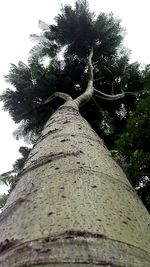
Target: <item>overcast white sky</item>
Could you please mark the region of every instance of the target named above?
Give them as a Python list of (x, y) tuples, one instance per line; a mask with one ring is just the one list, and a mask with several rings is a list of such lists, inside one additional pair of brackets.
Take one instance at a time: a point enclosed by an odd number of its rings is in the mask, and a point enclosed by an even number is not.
[[(27, 62), (29, 51), (33, 44), (28, 36), (32, 33), (39, 33), (38, 20), (42, 20), (49, 23), (55, 16), (59, 12), (61, 3), (63, 4), (67, 3), (72, 4), (75, 0), (53, 0), (55, 1), (47, 0), (0, 0), (0, 31), (1, 35), (0, 50), (0, 93), (10, 86), (4, 82), (4, 77), (8, 72), (10, 63), (14, 63), (16, 64), (20, 61)], [(90, 9), (98, 13), (103, 11), (106, 12), (113, 12), (116, 16), (122, 19), (122, 26), (126, 28), (127, 32), (124, 43), (128, 48), (132, 50), (131, 61), (138, 61), (143, 64), (143, 63), (150, 64), (150, 37), (149, 33), (150, 19), (149, 13), (150, 7), (150, 0), (125, 0), (89, 0)], [(24, 143), (16, 141), (12, 136), (12, 133), (17, 126), (13, 122), (6, 112), (2, 112), (2, 104), (0, 104), (0, 120), (1, 124), (0, 135), (0, 173), (10, 170), (13, 163), (19, 156), (18, 149)], [(0, 187), (0, 195), (5, 189), (4, 187)]]

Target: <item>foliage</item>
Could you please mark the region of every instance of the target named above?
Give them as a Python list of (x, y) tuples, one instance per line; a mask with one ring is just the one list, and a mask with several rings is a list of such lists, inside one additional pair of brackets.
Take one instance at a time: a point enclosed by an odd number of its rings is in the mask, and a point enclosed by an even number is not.
[(30, 148), (21, 146), (19, 149), (19, 151), (22, 156), (21, 158), (17, 159), (13, 165), (13, 169), (12, 170), (7, 172), (0, 175), (0, 183), (2, 183), (8, 186), (8, 194), (4, 194), (0, 196), (0, 208), (2, 208), (5, 204), (7, 200), (8, 196), (15, 184), (17, 177), (17, 175), (21, 170), (22, 169), (27, 158), (31, 149)]
[(134, 187), (136, 187), (138, 193), (146, 206), (150, 210), (150, 165), (150, 135), (150, 94), (147, 97), (139, 102), (134, 113), (132, 115), (127, 121), (126, 130), (119, 138), (116, 142), (116, 147), (121, 155), (125, 157), (128, 165), (128, 175), (130, 180)]
[(23, 167), (26, 160), (28, 156), (31, 149), (31, 148), (21, 146), (19, 149), (19, 151), (22, 156), (21, 158), (17, 159), (13, 165), (13, 170), (15, 173), (19, 173)]
[[(15, 89), (8, 89), (2, 94), (1, 99), (4, 104), (4, 109), (8, 111), (15, 122), (21, 124), (15, 132), (16, 138), (25, 137), (34, 143), (38, 136), (44, 124), (52, 113), (62, 102), (58, 99), (47, 106), (42, 104), (53, 92), (60, 91), (71, 94), (73, 98), (79, 96), (85, 89), (87, 82), (87, 58), (91, 45), (94, 49), (93, 63), (94, 69), (94, 84), (95, 88), (109, 94), (119, 93), (123, 89), (129, 91), (143, 90), (143, 79), (138, 64), (129, 64), (128, 51), (122, 48), (122, 43), (124, 31), (121, 27), (120, 20), (116, 19), (112, 13), (109, 14), (101, 13), (96, 17), (89, 9), (87, 1), (77, 1), (74, 8), (66, 4), (55, 18), (55, 24), (48, 25), (40, 20), (39, 25), (42, 30), (41, 36), (32, 35), (32, 39), (35, 39), (38, 43), (33, 48), (27, 65), (20, 61), (17, 66), (12, 64), (6, 79)], [(97, 132), (102, 135), (107, 142), (111, 144), (112, 135), (120, 130), (119, 128), (125, 124), (124, 121), (129, 114), (128, 110), (134, 108), (137, 96), (131, 96), (111, 104), (104, 101), (100, 100), (94, 96), (88, 106), (82, 108), (81, 112), (89, 121)], [(49, 63), (45, 67), (44, 60), (45, 57), (49, 58)], [(101, 126), (107, 124), (107, 128)], [(124, 112), (124, 116), (120, 115)]]
[[(15, 178), (15, 173), (14, 175), (13, 171), (9, 171), (0, 175), (0, 185), (1, 183), (6, 185), (7, 187), (8, 185), (8, 190), (13, 182), (14, 182)], [(2, 195), (0, 195), (0, 209), (3, 208), (8, 198), (9, 194), (8, 192), (7, 194), (5, 193)]]
[(147, 177), (143, 177), (143, 178), (140, 185), (136, 188), (137, 192), (144, 204), (148, 211), (150, 212), (150, 179), (146, 176)]
[[(59, 75), (59, 64), (55, 64), (55, 62), (51, 62), (51, 64), (46, 70), (42, 64), (33, 62), (28, 66), (19, 61), (18, 66), (12, 64), (9, 74), (6, 76), (6, 80), (10, 82), (16, 89), (8, 89), (2, 94), (1, 99), (4, 103), (4, 109), (9, 111), (10, 115), (16, 123), (22, 122), (21, 123), (16, 134), (17, 137), (29, 135), (30, 138), (34, 140), (34, 139), (38, 134), (41, 129), (41, 125), (46, 122), (47, 119), (51, 110), (46, 106), (41, 106), (42, 101), (47, 98), (50, 94), (54, 92), (54, 89), (49, 89), (54, 86), (57, 80), (57, 75)], [(54, 71), (55, 75), (52, 75)]]
[(1, 177), (1, 182), (5, 184), (5, 185), (9, 187), (13, 182), (15, 178), (15, 175), (13, 175), (13, 171), (9, 173), (11, 174), (7, 175), (7, 172), (6, 174), (2, 174)]
[(4, 194), (0, 196), (0, 209), (3, 208), (6, 203), (6, 202), (8, 198), (8, 194), (5, 194), (4, 192)]

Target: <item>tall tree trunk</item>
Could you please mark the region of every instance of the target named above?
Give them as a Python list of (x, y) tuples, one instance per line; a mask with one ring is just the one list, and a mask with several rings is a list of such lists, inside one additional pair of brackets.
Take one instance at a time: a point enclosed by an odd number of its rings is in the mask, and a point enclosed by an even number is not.
[(146, 267), (150, 266), (150, 244), (149, 215), (131, 186), (122, 170), (112, 158), (102, 141), (92, 129), (85, 119), (83, 119), (76, 108), (68, 104), (63, 104), (52, 116), (47, 123), (42, 133), (35, 146), (32, 150), (24, 167), (18, 178), (18, 182), (10, 195), (7, 203), (0, 217), (0, 266), (5, 267), (21, 267), (25, 266), (44, 267), (52, 266), (59, 267), (101, 266), (132, 267)]

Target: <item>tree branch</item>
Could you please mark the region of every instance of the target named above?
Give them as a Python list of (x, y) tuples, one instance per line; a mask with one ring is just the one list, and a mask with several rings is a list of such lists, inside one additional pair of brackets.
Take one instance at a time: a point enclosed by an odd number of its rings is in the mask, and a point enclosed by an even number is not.
[(93, 95), (94, 91), (93, 84), (93, 67), (92, 62), (93, 52), (93, 48), (92, 48), (88, 57), (88, 70), (89, 78), (87, 87), (84, 93), (82, 94), (74, 100), (74, 103), (79, 107), (83, 104), (84, 104), (90, 100)]
[(133, 92), (124, 92), (123, 89), (121, 94), (112, 95), (106, 94), (101, 91), (98, 90), (94, 88), (94, 92), (99, 93), (95, 95), (95, 96), (100, 98), (106, 100), (112, 101), (120, 99), (124, 97), (126, 96), (124, 95), (129, 95), (136, 96), (143, 91), (139, 92), (141, 91)]
[(102, 76), (96, 79), (93, 79), (94, 82), (96, 82), (100, 80), (104, 79), (104, 76)]
[(73, 99), (72, 98), (70, 95), (69, 95), (65, 93), (61, 92), (56, 92), (53, 94), (45, 100), (43, 104), (46, 104), (53, 100), (54, 98), (58, 97), (66, 101), (66, 102)]
[(98, 92), (98, 95), (95, 95), (98, 97), (105, 100), (110, 100), (111, 101), (119, 99), (124, 97), (126, 93), (124, 92), (123, 92), (120, 94), (112, 95), (106, 94), (94, 88), (94, 90), (97, 94)]
[(137, 96), (139, 94), (145, 92), (143, 91), (138, 91), (134, 92), (125, 92), (126, 96), (127, 95)]

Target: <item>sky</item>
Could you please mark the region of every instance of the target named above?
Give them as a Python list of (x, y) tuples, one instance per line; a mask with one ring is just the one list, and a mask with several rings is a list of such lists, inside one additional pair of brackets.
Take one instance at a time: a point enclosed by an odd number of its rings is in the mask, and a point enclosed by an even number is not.
[[(61, 3), (64, 4), (68, 3), (72, 5), (75, 0), (57, 0), (53, 1), (49, 0), (0, 0), (0, 31), (1, 35), (0, 50), (0, 94), (7, 88), (11, 86), (5, 82), (4, 76), (8, 73), (11, 63), (17, 64), (19, 60), (27, 63), (29, 52), (34, 43), (31, 40), (29, 36), (33, 33), (39, 33), (38, 22), (40, 20), (50, 23), (53, 22), (53, 18), (59, 13)], [(122, 21), (122, 25), (126, 30), (124, 45), (132, 51), (131, 56), (131, 62), (137, 61), (142, 64), (150, 64), (150, 37), (149, 32), (150, 18), (149, 14), (150, 6), (150, 0), (125, 0), (89, 0), (90, 10), (95, 12), (97, 14), (101, 12), (106, 12), (108, 13), (112, 11), (116, 17), (119, 17)], [(7, 113), (2, 110), (2, 103), (0, 103), (0, 121), (1, 125), (0, 134), (0, 174), (9, 170), (11, 170), (13, 162), (20, 156), (18, 150), (21, 145), (23, 145), (23, 141), (16, 141), (12, 135), (12, 133), (17, 127)], [(0, 194), (6, 191), (6, 187), (0, 186)]]

